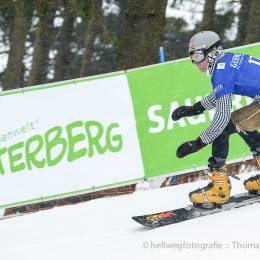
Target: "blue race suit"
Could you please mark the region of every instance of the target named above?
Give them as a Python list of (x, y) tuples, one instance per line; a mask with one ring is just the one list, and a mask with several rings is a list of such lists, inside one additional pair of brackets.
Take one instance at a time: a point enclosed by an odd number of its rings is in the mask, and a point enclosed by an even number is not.
[(223, 57), (219, 59), (214, 69), (211, 81), (212, 81), (213, 88), (216, 94), (216, 99), (227, 94), (234, 94), (238, 95), (247, 96), (253, 98), (260, 96), (260, 60), (254, 57), (247, 55), (232, 53), (226, 53)]
[[(202, 100), (202, 105), (207, 109), (216, 108), (216, 114), (209, 128), (202, 132), (200, 136), (204, 143), (212, 143), (212, 156), (209, 160), (209, 165), (217, 162), (224, 163), (228, 155), (229, 145), (229, 136), (234, 133), (237, 133), (236, 129), (230, 118), (231, 117), (232, 99), (232, 94), (250, 97), (253, 98), (260, 98), (260, 60), (254, 57), (247, 55), (235, 53), (225, 53), (223, 51), (220, 57), (215, 64), (214, 67), (211, 80), (213, 88), (213, 92), (207, 97)], [(253, 154), (260, 153), (260, 134), (256, 131), (253, 132), (239, 133), (249, 147)]]

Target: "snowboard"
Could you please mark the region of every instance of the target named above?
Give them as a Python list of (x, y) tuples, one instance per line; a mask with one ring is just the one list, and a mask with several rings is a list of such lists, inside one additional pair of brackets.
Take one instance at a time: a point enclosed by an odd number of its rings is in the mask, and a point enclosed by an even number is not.
[(260, 202), (260, 195), (249, 194), (248, 192), (239, 194), (230, 197), (229, 201), (223, 204), (218, 207), (211, 209), (207, 209), (195, 206), (191, 204), (185, 207), (167, 211), (152, 214), (137, 216), (132, 217), (133, 220), (144, 226), (151, 228), (156, 228), (161, 227), (167, 225), (174, 224), (189, 220), (200, 217), (218, 213), (236, 208), (242, 207), (256, 203)]

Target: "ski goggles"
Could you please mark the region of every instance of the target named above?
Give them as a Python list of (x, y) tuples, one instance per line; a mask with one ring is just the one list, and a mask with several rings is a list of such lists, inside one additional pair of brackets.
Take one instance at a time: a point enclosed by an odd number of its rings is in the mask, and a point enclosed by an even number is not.
[(203, 51), (201, 50), (195, 50), (197, 51), (192, 51), (190, 54), (190, 56), (192, 63), (198, 63), (202, 62), (205, 58), (206, 57)]

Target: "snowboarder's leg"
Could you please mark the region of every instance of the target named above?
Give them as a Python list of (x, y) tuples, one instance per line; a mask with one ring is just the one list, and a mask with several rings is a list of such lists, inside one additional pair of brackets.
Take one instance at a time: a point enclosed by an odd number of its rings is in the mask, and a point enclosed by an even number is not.
[(249, 105), (243, 107), (233, 112), (231, 116), (233, 122), (239, 132), (242, 131), (254, 131), (258, 129), (260, 129), (260, 101), (256, 100)]
[(253, 131), (249, 132), (240, 132), (239, 134), (243, 139), (249, 147), (253, 155), (256, 160), (258, 159), (259, 161), (260, 153), (260, 133), (257, 131)]
[(246, 143), (250, 149), (252, 153), (252, 154), (256, 161), (259, 169), (260, 169), (260, 133), (257, 131), (250, 131), (245, 132), (240, 132), (239, 134)]
[[(193, 203), (198, 204), (205, 204), (209, 203), (222, 204), (226, 202), (229, 199), (230, 195), (231, 184), (227, 174), (227, 169), (225, 165), (226, 159), (228, 155), (229, 147), (229, 138), (233, 133), (237, 133), (237, 130), (231, 119), (229, 123), (223, 132), (215, 139), (212, 145), (212, 157), (209, 158), (208, 164), (210, 171), (210, 177), (209, 177), (212, 181), (206, 188), (198, 189), (190, 193), (190, 199)], [(253, 154), (260, 165), (260, 135), (256, 130), (251, 132), (240, 132), (239, 134), (249, 147)], [(258, 178), (253, 180), (255, 184), (258, 180)], [(259, 176), (259, 190), (260, 188), (260, 174)], [(252, 183), (252, 178), (248, 184), (248, 185)]]
[(212, 146), (212, 157), (215, 158), (221, 158), (225, 161), (227, 158), (229, 150), (229, 139), (231, 134), (237, 133), (237, 131), (232, 121), (230, 120), (228, 124), (222, 133), (213, 141)]
[[(248, 179), (244, 181), (244, 185), (245, 189), (249, 191), (249, 193), (256, 194), (256, 193), (260, 194), (260, 174), (256, 174), (258, 175), (253, 176)], [(259, 151), (254, 153), (254, 158), (255, 158), (258, 165), (259, 170), (260, 168), (260, 148)]]
[[(212, 153), (214, 159), (219, 161), (226, 159), (228, 155), (229, 145), (229, 138), (231, 134), (236, 133), (237, 133), (237, 130), (231, 120), (225, 129), (221, 134), (220, 136), (215, 139), (212, 145)], [(258, 166), (260, 170), (260, 133), (257, 131), (250, 131), (242, 132), (242, 130), (239, 134), (248, 146), (250, 149), (258, 165)], [(260, 190), (260, 174), (257, 175), (250, 178), (244, 182), (245, 189), (246, 189), (251, 193), (255, 193)]]
[[(243, 130), (239, 132), (240, 136), (242, 137), (249, 147), (257, 163), (259, 170), (260, 168), (260, 134), (256, 129), (260, 129), (260, 102), (254, 101), (253, 103), (236, 111), (232, 115), (232, 119), (234, 123), (237, 127), (236, 128)], [(245, 189), (252, 193), (260, 193), (260, 174), (255, 175), (257, 176), (253, 176), (246, 180), (244, 182)]]
[(254, 156), (254, 157), (257, 163), (259, 170), (260, 168), (260, 151), (259, 154), (257, 152)]
[(231, 184), (227, 173), (227, 169), (225, 164), (229, 149), (229, 139), (230, 135), (237, 132), (235, 127), (231, 120), (223, 132), (216, 138), (212, 144), (212, 157), (209, 158), (208, 163), (209, 170), (210, 172), (209, 177), (212, 182), (207, 186), (201, 189), (198, 189), (190, 193), (189, 197), (191, 201), (195, 204), (222, 204), (228, 201), (230, 194)]
[(212, 157), (226, 159), (228, 155), (229, 149), (229, 136), (237, 132), (240, 136), (245, 142), (248, 146), (254, 157), (255, 157), (256, 159), (260, 152), (260, 133), (257, 131), (252, 131), (240, 132), (238, 133), (236, 127), (235, 126), (231, 120), (230, 120), (229, 124), (226, 127), (222, 133), (213, 141), (212, 146)]

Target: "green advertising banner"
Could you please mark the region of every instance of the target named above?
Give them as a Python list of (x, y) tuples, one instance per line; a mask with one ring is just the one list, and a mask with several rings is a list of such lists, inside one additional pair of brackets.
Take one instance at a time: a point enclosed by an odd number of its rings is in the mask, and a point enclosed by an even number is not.
[[(127, 71), (127, 75), (131, 92), (137, 124), (137, 128), (146, 177), (152, 177), (186, 171), (199, 167), (206, 166), (208, 158), (211, 156), (211, 145), (210, 145), (198, 152), (182, 159), (176, 157), (176, 150), (179, 145), (186, 141), (196, 139), (202, 131), (208, 127), (215, 111), (207, 111), (201, 115), (182, 119), (176, 122), (171, 121), (171, 114), (174, 109), (182, 105), (191, 105), (210, 93), (212, 89), (210, 81), (210, 77), (202, 73), (191, 63), (189, 59), (183, 59), (168, 63), (147, 67), (140, 68)], [(250, 155), (250, 151), (238, 135), (232, 135), (230, 142), (230, 150), (228, 160), (232, 160), (245, 157)], [(231, 51), (249, 54), (260, 58), (260, 44), (254, 44), (243, 47), (230, 50)], [(239, 96), (235, 96), (233, 102), (233, 111), (251, 102), (249, 98)]]

